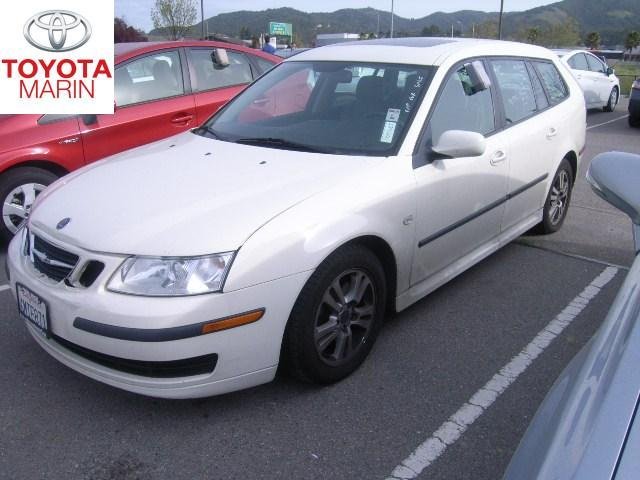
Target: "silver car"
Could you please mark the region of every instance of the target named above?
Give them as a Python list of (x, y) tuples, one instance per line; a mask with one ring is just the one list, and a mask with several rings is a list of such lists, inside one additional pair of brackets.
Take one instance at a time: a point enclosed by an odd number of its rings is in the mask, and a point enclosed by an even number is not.
[(524, 436), (504, 475), (504, 480), (555, 479), (603, 480), (608, 479), (624, 480), (640, 478), (640, 417), (638, 413), (640, 392), (640, 255), (640, 156), (614, 152), (600, 155), (592, 161), (587, 178), (598, 195), (630, 216), (633, 222), (636, 258), (604, 322), (594, 337), (580, 352), (559, 377), (542, 404)]

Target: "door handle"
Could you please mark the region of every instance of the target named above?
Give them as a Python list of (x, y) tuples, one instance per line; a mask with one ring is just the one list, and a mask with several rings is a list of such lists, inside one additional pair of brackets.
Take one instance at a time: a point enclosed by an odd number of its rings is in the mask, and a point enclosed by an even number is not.
[(180, 114), (175, 116), (171, 119), (171, 123), (178, 124), (187, 124), (192, 120), (193, 120), (194, 116), (190, 114), (184, 114), (180, 115)]
[(556, 136), (558, 132), (556, 128), (552, 127), (548, 130), (548, 131), (546, 135), (547, 139), (550, 139)]
[(506, 160), (507, 156), (505, 152), (501, 150), (497, 150), (493, 155), (490, 161), (491, 165), (496, 165)]

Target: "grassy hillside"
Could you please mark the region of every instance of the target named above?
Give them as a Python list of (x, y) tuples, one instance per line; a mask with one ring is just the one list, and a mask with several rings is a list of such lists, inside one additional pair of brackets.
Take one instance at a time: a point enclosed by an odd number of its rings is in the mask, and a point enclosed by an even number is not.
[[(241, 11), (221, 14), (205, 20), (207, 31), (239, 37), (241, 30), (250, 36), (266, 32), (270, 21), (293, 23), (294, 33), (302, 43), (309, 45), (318, 33), (334, 33), (341, 32), (386, 34), (390, 29), (390, 12), (371, 9), (344, 9), (328, 13), (318, 12), (308, 13), (289, 8), (280, 8), (261, 11)], [(556, 3), (522, 12), (511, 12), (504, 15), (504, 33), (506, 38), (515, 38), (524, 30), (534, 27), (544, 29), (574, 21), (582, 37), (592, 31), (598, 31), (601, 35), (603, 43), (611, 45), (623, 43), (626, 33), (631, 30), (640, 30), (640, 0), (564, 0)], [(422, 18), (410, 19), (394, 16), (394, 29), (398, 34), (420, 35), (423, 29), (435, 26), (444, 34), (449, 33), (453, 24), (455, 30), (470, 32), (473, 26), (497, 21), (497, 13), (466, 10), (452, 13), (437, 12)], [(193, 29), (195, 37), (200, 31), (200, 22)], [(161, 32), (151, 31), (152, 36)]]

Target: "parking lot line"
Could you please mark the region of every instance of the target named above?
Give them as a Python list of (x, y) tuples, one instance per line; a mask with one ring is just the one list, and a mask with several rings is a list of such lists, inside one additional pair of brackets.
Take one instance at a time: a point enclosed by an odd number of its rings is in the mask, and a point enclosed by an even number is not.
[(535, 337), (527, 346), (497, 373), (456, 412), (435, 431), (432, 436), (420, 445), (404, 460), (395, 468), (387, 480), (406, 480), (415, 478), (445, 452), (448, 447), (454, 444), (484, 411), (489, 408), (502, 393), (506, 390), (551, 343), (584, 309), (615, 276), (619, 270), (614, 267), (607, 267), (542, 330)]
[(10, 285), (0, 285), (0, 292), (2, 291), (9, 290), (11, 288)]
[(612, 120), (598, 124), (587, 127), (587, 130), (589, 130), (603, 126), (609, 124), (616, 122), (623, 119), (627, 118), (629, 116), (628, 114), (623, 116), (622, 116)]

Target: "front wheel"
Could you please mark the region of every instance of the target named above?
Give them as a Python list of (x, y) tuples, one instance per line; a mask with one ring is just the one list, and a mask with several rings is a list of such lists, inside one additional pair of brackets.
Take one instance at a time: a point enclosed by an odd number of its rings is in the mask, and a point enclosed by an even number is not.
[(310, 278), (298, 297), (289, 319), (283, 343), (283, 358), (286, 367), (293, 376), (302, 381), (325, 384), (338, 381), (355, 371), (368, 355), (376, 339), (382, 323), (386, 300), (386, 287), (384, 271), (377, 257), (368, 249), (355, 245), (348, 245), (335, 252), (322, 263)]
[(634, 117), (630, 115), (629, 114), (628, 120), (629, 126), (634, 128), (639, 127), (640, 127), (640, 117)]
[(573, 173), (572, 168), (567, 159), (563, 159), (553, 179), (552, 184), (544, 205), (543, 212), (543, 219), (539, 226), (540, 233), (547, 234), (557, 232), (561, 227), (566, 217), (570, 202), (573, 184)]
[(614, 87), (611, 92), (609, 98), (607, 105), (602, 109), (606, 112), (613, 112), (615, 109), (619, 100), (619, 93), (617, 87)]
[(2, 222), (0, 222), (0, 238), (9, 241), (29, 214), (36, 198), (47, 186), (57, 179), (56, 175), (46, 170), (34, 167), (21, 167), (5, 172), (0, 178), (0, 198), (2, 202)]

